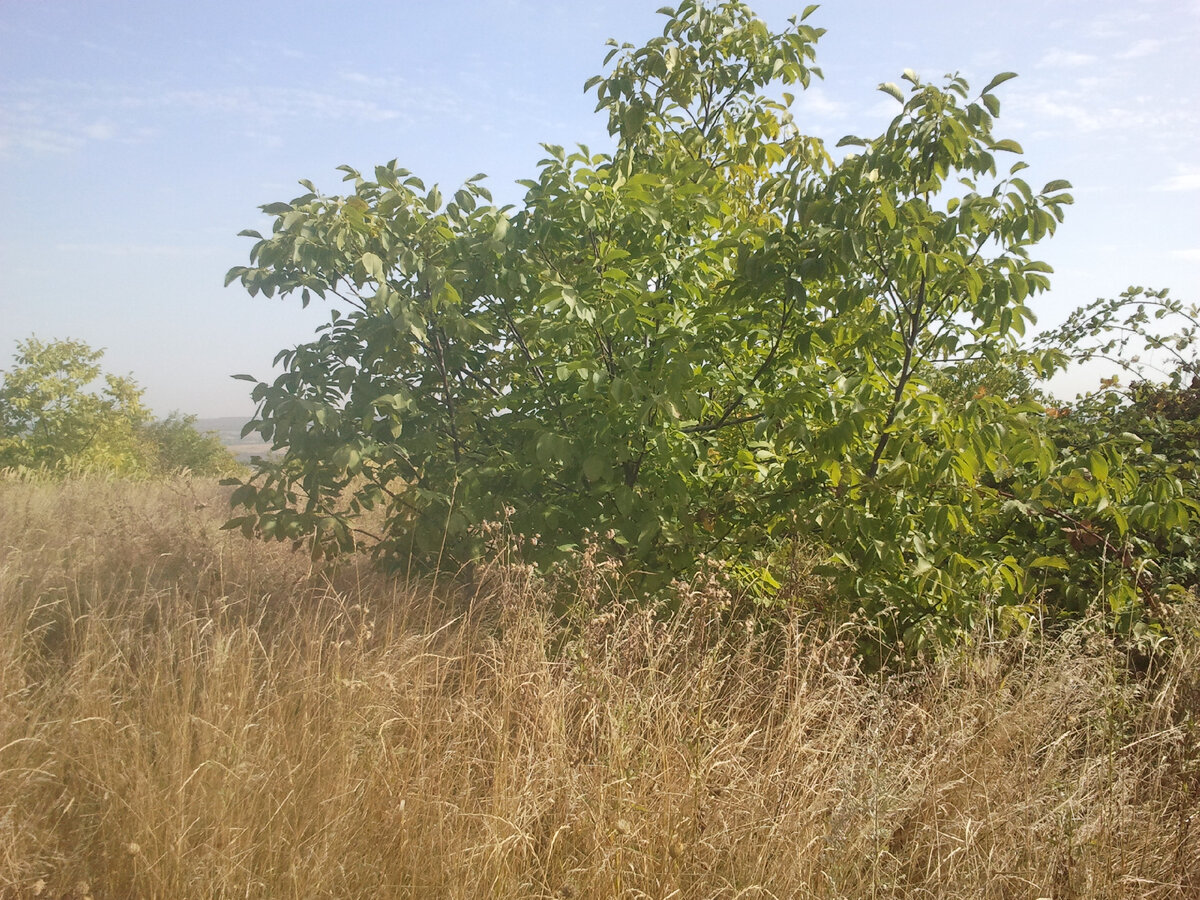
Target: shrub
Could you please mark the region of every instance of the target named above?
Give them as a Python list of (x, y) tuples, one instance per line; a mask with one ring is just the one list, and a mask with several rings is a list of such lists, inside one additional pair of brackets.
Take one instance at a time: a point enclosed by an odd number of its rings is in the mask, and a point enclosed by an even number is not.
[[(336, 306), (316, 340), (277, 355), (285, 374), (255, 385), (256, 426), (282, 453), (238, 487), (233, 527), (334, 552), (353, 546), (357, 517), (381, 509), (385, 527), (374, 549), (394, 565), (463, 563), (480, 553), (479, 524), (503, 519), (525, 536), (532, 560), (549, 563), (574, 549), (590, 529), (649, 591), (713, 556), (727, 560), (767, 597), (780, 580), (770, 569), (793, 542), (820, 542), (849, 605), (888, 622), (909, 645), (969, 628), (997, 605), (1027, 618), (1047, 591), (1052, 607), (1078, 613), (1081, 601), (1061, 596), (1075, 582), (1122, 616), (1143, 606), (1137, 574), (1108, 558), (1133, 533), (1156, 538), (1191, 527), (1198, 509), (1169, 472), (1142, 479), (1130, 442), (1107, 441), (1083, 454), (1059, 451), (1041, 404), (985, 393), (966, 399), (939, 395), (937, 373), (949, 364), (1001, 364), (1015, 353), (1051, 268), (1029, 256), (1032, 246), (1056, 229), (1071, 198), (1062, 179), (1035, 191), (1022, 177), (1021, 146), (994, 133), (1003, 72), (976, 93), (957, 75), (936, 86), (906, 70), (907, 87), (881, 85), (899, 106), (895, 119), (877, 138), (846, 137), (841, 161), (791, 120), (787, 90), (808, 86), (821, 30), (800, 17), (774, 33), (742, 3), (684, 3), (666, 14), (663, 34), (641, 47), (613, 45), (607, 74), (590, 80), (616, 143), (611, 154), (549, 146), (520, 208), (496, 208), (477, 176), (448, 198), (392, 161), (367, 175), (343, 166), (348, 194), (327, 197), (306, 181), (301, 197), (262, 207), (275, 221), (228, 277), (251, 292), (326, 299)], [(1088, 523), (1104, 532), (1104, 555), (1078, 554), (1061, 533)], [(1068, 359), (1062, 342), (1019, 352), (1040, 377)]]

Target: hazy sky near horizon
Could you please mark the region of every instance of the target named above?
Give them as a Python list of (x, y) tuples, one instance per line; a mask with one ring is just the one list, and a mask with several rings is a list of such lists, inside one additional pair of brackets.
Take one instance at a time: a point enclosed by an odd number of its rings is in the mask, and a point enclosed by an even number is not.
[[(153, 0), (0, 0), (0, 327), (0, 369), (9, 368), (17, 339), (72, 337), (106, 349), (105, 369), (135, 375), (158, 414), (250, 415), (249, 385), (229, 377), (242, 371), (269, 378), (275, 352), (308, 339), (330, 310), (319, 302), (302, 312), (298, 300), (251, 298), (238, 286), (222, 287), (227, 268), (245, 263), (251, 242), (236, 232), (265, 224), (257, 206), (299, 195), (298, 179), (309, 178), (328, 194), (340, 191), (339, 163), (367, 170), (391, 158), (444, 189), (482, 171), (499, 203), (520, 201), (516, 178), (533, 177), (542, 142), (608, 147), (605, 123), (581, 84), (600, 70), (607, 37), (639, 43), (661, 31), (660, 0), (592, 0), (580, 4), (534, 0), (448, 0), (438, 3), (311, 0), (177, 3)], [(829, 0), (808, 21), (829, 30), (817, 47), (825, 78), (797, 99), (794, 111), (799, 127), (832, 143), (846, 133), (874, 136), (898, 109), (876, 86), (911, 67), (926, 79), (960, 71), (977, 89), (1000, 70), (1021, 74), (996, 91), (1004, 104), (997, 133), (1023, 143), (1034, 188), (1057, 177), (1072, 181), (1077, 204), (1039, 255), (1056, 268), (1052, 292), (1034, 301), (1042, 324), (1054, 324), (1078, 304), (1137, 285), (1169, 288), (1182, 299), (1200, 300), (1200, 11), (1196, 0), (1032, 0), (888, 3), (875, 0)], [(753, 8), (777, 28), (806, 4), (757, 0)]]

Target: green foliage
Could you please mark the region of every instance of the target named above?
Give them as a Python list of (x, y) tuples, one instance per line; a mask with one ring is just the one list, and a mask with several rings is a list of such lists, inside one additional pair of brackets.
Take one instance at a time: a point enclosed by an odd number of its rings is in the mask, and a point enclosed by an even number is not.
[(157, 423), (143, 404), (141, 387), (130, 377), (103, 373), (99, 363), (104, 353), (74, 339), (45, 342), (32, 338), (18, 342), (14, 366), (4, 374), (0, 394), (0, 468), (18, 467), (55, 469), (72, 468), (95, 469), (119, 474), (164, 473), (187, 467), (198, 474), (224, 475), (239, 472), (238, 465), (214, 434), (201, 435), (192, 427), (196, 417), (173, 415)]
[(968, 403), (988, 396), (1000, 398), (1013, 405), (1032, 403), (1048, 404), (1051, 400), (1038, 385), (1039, 380), (1036, 372), (1020, 353), (1011, 353), (1001, 357), (979, 357), (945, 365), (934, 370), (928, 379), (929, 389), (947, 403), (960, 409)]
[(1066, 348), (1076, 362), (1102, 360), (1142, 380), (1148, 375), (1167, 379), (1172, 387), (1178, 389), (1189, 377), (1200, 373), (1200, 361), (1195, 354), (1200, 337), (1200, 306), (1187, 304), (1169, 296), (1169, 291), (1131, 287), (1116, 298), (1100, 298), (1075, 310), (1063, 324), (1038, 336), (1035, 343), (1040, 347)]
[[(1165, 384), (1138, 380), (1122, 392), (1116, 377), (1106, 379), (1102, 390), (1079, 399), (1072, 407), (1060, 407), (1052, 429), (1063, 451), (1085, 459), (1116, 440), (1124, 440), (1135, 463), (1139, 481), (1158, 488), (1133, 510), (1136, 521), (1123, 534), (1088, 520), (1085, 527), (1066, 530), (1077, 550), (1081, 540), (1106, 552), (1110, 559), (1121, 559), (1126, 566), (1136, 565), (1142, 594), (1160, 602), (1169, 599), (1174, 586), (1200, 588), (1200, 538), (1194, 526), (1183, 525), (1181, 506), (1193, 511), (1200, 506), (1200, 390), (1200, 378), (1194, 377), (1186, 388), (1177, 380)], [(1152, 527), (1167, 518), (1173, 527)], [(1164, 485), (1172, 486), (1169, 494), (1161, 490)]]
[(1188, 385), (1182, 387), (1182, 379), (1171, 384), (1161, 384), (1142, 380), (1132, 384), (1129, 394), (1130, 404), (1119, 411), (1118, 422), (1128, 431), (1138, 430), (1150, 443), (1152, 451), (1180, 467), (1181, 476), (1194, 486), (1200, 483), (1200, 382), (1200, 374), (1193, 374)]
[(215, 432), (200, 432), (195, 428), (196, 416), (172, 412), (167, 418), (143, 426), (140, 436), (147, 452), (146, 464), (151, 470), (164, 473), (188, 470), (196, 474), (226, 476), (240, 474), (244, 469), (232, 455)]
[[(1134, 382), (1129, 392), (1130, 402), (1116, 413), (1114, 428), (1137, 432), (1149, 447), (1155, 468), (1178, 480), (1191, 500), (1200, 505), (1200, 374), (1194, 374), (1186, 387), (1180, 379), (1164, 385), (1143, 381)], [(1159, 542), (1157, 550), (1170, 579), (1200, 592), (1200, 536), (1193, 530), (1171, 532), (1168, 540)], [(1191, 372), (1197, 371), (1193, 363)]]
[(93, 350), (82, 342), (69, 340), (45, 342), (31, 338), (18, 342), (14, 368), (5, 373), (0, 395), (0, 467), (22, 465), (30, 467), (54, 467), (68, 463), (125, 472), (139, 468), (138, 431), (150, 418), (141, 402), (141, 390), (131, 378), (102, 373), (98, 362), (104, 351)]
[[(277, 355), (285, 373), (255, 386), (256, 428), (282, 452), (234, 492), (245, 512), (229, 525), (331, 551), (353, 545), (357, 517), (378, 508), (386, 527), (375, 549), (391, 562), (462, 563), (480, 551), (479, 525), (500, 520), (526, 536), (534, 560), (554, 561), (591, 530), (647, 589), (714, 556), (747, 573), (765, 598), (781, 580), (769, 571), (794, 542), (818, 542), (847, 601), (888, 622), (910, 646), (969, 626), (998, 606), (1027, 617), (1040, 597), (1071, 613), (1088, 605), (1066, 597), (1074, 577), (1118, 611), (1139, 606), (1139, 581), (1126, 567), (1072, 555), (1064, 523), (1103, 521), (1121, 541), (1133, 528), (1157, 535), (1191, 527), (1197, 509), (1167, 474), (1146, 482), (1120, 439), (1079, 455), (1059, 448), (1029, 382), (957, 396), (946, 389), (948, 366), (992, 367), (992, 380), (1016, 353), (1051, 268), (1029, 256), (1032, 246), (1055, 231), (1071, 198), (1060, 179), (1036, 191), (1021, 176), (1020, 145), (993, 132), (1002, 73), (978, 95), (957, 75), (936, 86), (906, 70), (906, 87), (880, 86), (900, 104), (895, 118), (878, 137), (842, 139), (853, 151), (838, 160), (791, 120), (788, 87), (809, 85), (820, 30), (798, 19), (776, 34), (738, 1), (709, 6), (689, 1), (666, 13), (664, 33), (642, 47), (612, 46), (607, 74), (590, 80), (616, 143), (611, 154), (549, 146), (519, 208), (495, 208), (477, 176), (448, 199), (391, 161), (368, 175), (344, 166), (347, 196), (324, 196), (309, 183), (295, 200), (262, 207), (275, 221), (227, 278), (257, 292), (332, 300), (336, 307), (315, 341)], [(1067, 360), (1063, 342), (1020, 351), (1021, 365), (1046, 375)]]
[(1066, 529), (1077, 549), (1081, 540), (1136, 572), (1136, 594), (1156, 608), (1179, 587), (1200, 588), (1200, 539), (1193, 514), (1200, 506), (1200, 363), (1200, 309), (1170, 297), (1168, 291), (1132, 287), (1116, 298), (1101, 298), (1075, 311), (1062, 325), (1037, 337), (1038, 345), (1062, 347), (1079, 361), (1102, 359), (1134, 377), (1128, 388), (1122, 387), (1119, 373), (1102, 380), (1098, 390), (1077, 398), (1073, 404), (1048, 408), (1049, 429), (1064, 452), (1085, 459), (1118, 441), (1124, 441), (1139, 482), (1146, 486), (1141, 501), (1133, 509), (1128, 529), (1105, 527), (1087, 519), (1085, 529)]

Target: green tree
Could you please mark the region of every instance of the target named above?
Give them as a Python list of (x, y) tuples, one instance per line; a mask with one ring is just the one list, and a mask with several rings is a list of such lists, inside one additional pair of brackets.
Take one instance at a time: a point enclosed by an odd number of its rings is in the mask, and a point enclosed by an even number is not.
[(198, 474), (228, 475), (239, 471), (238, 465), (214, 434), (200, 435), (194, 428), (195, 417), (174, 414), (157, 423), (144, 405), (142, 388), (130, 377), (104, 373), (99, 363), (104, 353), (74, 339), (44, 342), (33, 337), (18, 343), (13, 367), (4, 373), (0, 391), (0, 468), (21, 466), (54, 468), (79, 467), (121, 473), (166, 473), (187, 467)]
[[(590, 80), (616, 145), (610, 154), (549, 146), (519, 208), (495, 208), (477, 176), (448, 198), (392, 162), (366, 175), (344, 166), (348, 195), (325, 197), (308, 181), (301, 197), (262, 207), (275, 221), (270, 235), (254, 232), (249, 264), (228, 273), (251, 292), (331, 299), (336, 307), (315, 341), (277, 355), (285, 373), (254, 386), (258, 430), (282, 452), (234, 492), (247, 513), (230, 524), (281, 539), (312, 538), (319, 549), (351, 546), (360, 513), (381, 505), (386, 526), (375, 547), (387, 559), (466, 560), (479, 551), (476, 525), (503, 518), (530, 541), (530, 556), (553, 560), (590, 529), (651, 586), (710, 554), (736, 561), (771, 584), (770, 556), (796, 539), (820, 539), (846, 596), (880, 617), (891, 608), (898, 637), (962, 628), (990, 604), (1026, 605), (1044, 570), (1070, 564), (1010, 535), (1015, 516), (1054, 531), (1081, 506), (1125, 509), (1146, 490), (1117, 448), (1105, 448), (1106, 475), (1084, 482), (1077, 459), (1061, 456), (1043, 426), (1044, 406), (986, 394), (949, 404), (934, 387), (939, 369), (956, 361), (998, 361), (1015, 352), (1051, 269), (1028, 252), (1062, 220), (1069, 184), (1057, 179), (1036, 192), (1020, 177), (1020, 145), (993, 133), (1004, 72), (975, 95), (957, 75), (936, 86), (906, 70), (907, 87), (881, 85), (898, 103), (898, 115), (878, 138), (844, 138), (851, 151), (839, 160), (792, 121), (788, 90), (809, 85), (820, 29), (805, 23), (815, 7), (774, 33), (742, 3), (684, 3), (666, 13), (664, 33), (642, 47), (612, 46), (607, 74)], [(1194, 515), (1173, 482), (1155, 482), (1174, 528)], [(1023, 352), (1038, 374), (1062, 364), (1061, 347)]]
[(142, 403), (142, 390), (131, 378), (102, 373), (98, 362), (104, 353), (78, 341), (67, 340), (44, 342), (33, 337), (18, 342), (14, 367), (5, 373), (0, 391), (0, 466), (57, 466), (67, 463), (101, 467), (118, 471), (132, 471), (140, 466), (138, 431), (151, 417)]

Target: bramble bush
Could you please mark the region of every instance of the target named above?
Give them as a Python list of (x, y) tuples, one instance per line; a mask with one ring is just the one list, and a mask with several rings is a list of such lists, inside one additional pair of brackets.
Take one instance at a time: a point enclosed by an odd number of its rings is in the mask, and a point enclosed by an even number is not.
[[(1098, 390), (1078, 398), (1074, 404), (1055, 409), (1051, 429), (1059, 445), (1079, 455), (1117, 435), (1136, 436), (1138, 476), (1148, 482), (1162, 476), (1178, 483), (1189, 503), (1200, 504), (1200, 360), (1196, 352), (1196, 338), (1200, 328), (1200, 310), (1170, 297), (1168, 291), (1132, 287), (1115, 299), (1099, 299), (1077, 310), (1061, 327), (1038, 336), (1039, 343), (1069, 345), (1079, 360), (1103, 359), (1118, 371), (1102, 380)], [(1120, 551), (1138, 563), (1138, 579), (1145, 585), (1200, 588), (1200, 535), (1194, 527), (1130, 535)], [(1138, 511), (1144, 516), (1162, 516), (1164, 508), (1154, 499)], [(1086, 536), (1093, 545), (1098, 543), (1096, 535)], [(1071, 533), (1077, 545), (1081, 533)], [(1122, 384), (1122, 375), (1129, 377), (1128, 386)]]
[(144, 464), (150, 471), (168, 473), (186, 469), (194, 474), (224, 476), (239, 474), (244, 468), (222, 442), (219, 434), (211, 431), (201, 433), (196, 426), (197, 416), (174, 411), (166, 418), (145, 424), (141, 430)]
[[(958, 75), (933, 84), (906, 69), (901, 84), (880, 85), (897, 102), (897, 115), (879, 136), (843, 138), (841, 158), (792, 120), (792, 94), (818, 76), (813, 6), (775, 32), (740, 2), (689, 3), (666, 9), (662, 35), (639, 47), (612, 44), (603, 74), (588, 81), (614, 137), (611, 153), (548, 146), (519, 206), (496, 208), (479, 175), (447, 197), (392, 161), (366, 174), (345, 166), (346, 195), (326, 196), (305, 180), (300, 197), (262, 207), (274, 220), (270, 234), (253, 232), (249, 263), (228, 272), (250, 292), (329, 301), (334, 310), (313, 341), (277, 355), (284, 374), (253, 385), (257, 430), (281, 452), (238, 485), (231, 527), (336, 553), (362, 538), (364, 512), (385, 523), (369, 540), (388, 564), (454, 566), (479, 554), (479, 524), (503, 519), (522, 535), (531, 561), (548, 564), (574, 551), (585, 532), (605, 536), (606, 549), (647, 592), (709, 560), (724, 560), (769, 602), (790, 546), (817, 545), (847, 607), (875, 618), (910, 649), (955, 635), (996, 613), (1016, 623), (1049, 613), (1075, 615), (1101, 607), (1125, 630), (1145, 625), (1177, 585), (1159, 562), (1181, 536), (1195, 533), (1199, 506), (1170, 467), (1145, 467), (1142, 437), (1098, 433), (1086, 448), (1056, 439), (1055, 420), (1030, 384), (994, 380), (1018, 364), (1039, 380), (1062, 368), (1085, 343), (1086, 327), (1065, 328), (1049, 343), (1022, 345), (1035, 298), (1049, 287), (1050, 266), (1031, 257), (1032, 247), (1055, 231), (1071, 201), (1068, 182), (1027, 183), (1020, 144), (995, 132), (1004, 72), (976, 92)], [(946, 388), (987, 369), (994, 377), (965, 397)]]

